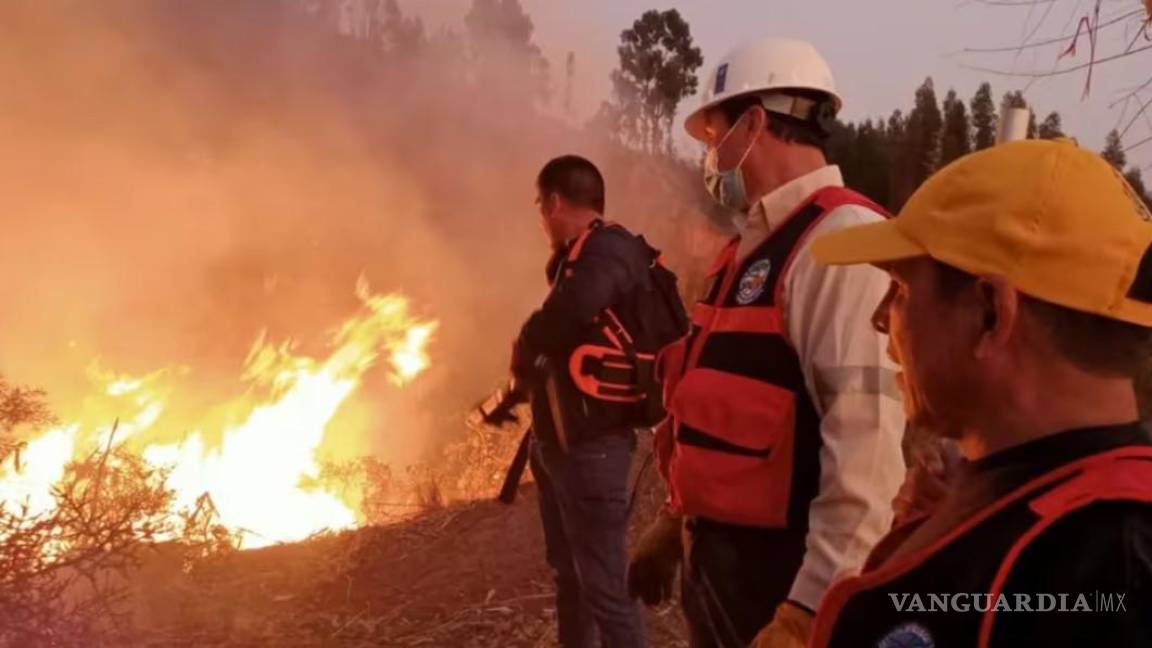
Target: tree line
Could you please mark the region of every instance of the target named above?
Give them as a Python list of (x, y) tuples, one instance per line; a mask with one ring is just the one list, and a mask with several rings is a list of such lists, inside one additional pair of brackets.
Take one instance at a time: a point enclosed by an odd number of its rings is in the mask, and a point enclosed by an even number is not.
[[(847, 184), (896, 212), (921, 183), (939, 169), (962, 156), (995, 145), (999, 119), (991, 85), (983, 82), (967, 103), (953, 89), (947, 92), (942, 102), (938, 101), (933, 78), (928, 78), (915, 92), (912, 110), (906, 114), (898, 108), (886, 119), (868, 119), (855, 123), (837, 122), (829, 142), (829, 158), (841, 166)], [(1139, 167), (1129, 166), (1119, 133), (1113, 129), (1107, 136), (1101, 156), (1121, 172), (1146, 203), (1152, 204)], [(1060, 113), (1053, 110), (1038, 122), (1036, 110), (1032, 110), (1027, 130), (1027, 138), (1051, 139), (1069, 136), (1065, 131)], [(1021, 92), (1012, 90), (1003, 96), (1001, 106), (1012, 108), (1030, 108)]]
[[(911, 110), (896, 109), (887, 117), (852, 122), (836, 121), (828, 145), (829, 160), (841, 166), (848, 184), (890, 209), (897, 211), (924, 180), (959, 156), (995, 145), (1000, 106), (1032, 109), (1026, 137), (1048, 139), (1066, 136), (1060, 112), (1048, 112), (1042, 119), (1019, 90), (1006, 92), (998, 105), (990, 83), (984, 82), (967, 101), (950, 88), (940, 101), (933, 78), (928, 78), (916, 89)], [(703, 57), (686, 20), (675, 9), (645, 11), (620, 34), (617, 67), (610, 72), (612, 93), (583, 129), (605, 137), (621, 147), (655, 157), (675, 158), (675, 118), (685, 99), (697, 93)], [(559, 95), (561, 109), (570, 115), (576, 54), (568, 53), (561, 89), (557, 89), (548, 64), (533, 38), (533, 22), (518, 0), (473, 0), (464, 24), (471, 41), (499, 42), (508, 55), (507, 63), (524, 82), (536, 108), (547, 108)], [(418, 19), (403, 16), (396, 0), (303, 0), (316, 14), (347, 23), (344, 30), (375, 42), (384, 55), (413, 55), (426, 46), (429, 39)], [(1140, 169), (1128, 164), (1118, 131), (1109, 132), (1102, 154), (1147, 202), (1152, 203)]]

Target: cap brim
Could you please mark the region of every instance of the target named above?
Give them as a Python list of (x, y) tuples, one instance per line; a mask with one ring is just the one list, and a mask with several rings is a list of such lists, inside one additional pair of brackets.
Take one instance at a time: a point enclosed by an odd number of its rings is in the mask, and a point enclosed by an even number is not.
[(877, 264), (928, 255), (924, 248), (907, 237), (897, 226), (895, 219), (889, 220), (851, 227), (819, 236), (813, 241), (811, 249), (814, 257), (820, 264), (831, 265)]

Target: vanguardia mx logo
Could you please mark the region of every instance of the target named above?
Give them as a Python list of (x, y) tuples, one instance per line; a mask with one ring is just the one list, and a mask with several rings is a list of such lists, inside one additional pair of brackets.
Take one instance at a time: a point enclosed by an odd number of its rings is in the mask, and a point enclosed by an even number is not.
[(1020, 593), (992, 595), (987, 593), (950, 593), (936, 594), (888, 593), (889, 598), (897, 612), (985, 612), (992, 610), (999, 612), (1065, 612), (1122, 613), (1127, 611), (1125, 599), (1126, 593), (1097, 591), (1088, 593), (1048, 593), (1032, 594)]

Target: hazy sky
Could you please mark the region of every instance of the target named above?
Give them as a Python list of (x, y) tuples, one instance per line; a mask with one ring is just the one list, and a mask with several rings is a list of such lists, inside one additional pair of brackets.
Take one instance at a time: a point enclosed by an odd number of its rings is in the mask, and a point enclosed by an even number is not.
[[(940, 99), (953, 86), (967, 101), (983, 79), (991, 82), (998, 103), (1003, 92), (1021, 88), (1042, 117), (1053, 109), (1061, 111), (1066, 131), (1088, 146), (1099, 148), (1107, 131), (1116, 126), (1121, 116), (1120, 109), (1107, 107), (1125, 91), (1145, 80), (1152, 65), (1152, 50), (1097, 68), (1092, 93), (1082, 101), (1085, 72), (1042, 80), (1027, 88), (1027, 78), (1008, 78), (971, 70), (965, 66), (981, 66), (1018, 72), (1053, 69), (1063, 45), (1048, 46), (1020, 53), (962, 54), (962, 49), (1020, 45), (1035, 27), (1033, 41), (1074, 33), (1079, 19), (1091, 11), (1095, 0), (1056, 0), (1031, 7), (992, 5), (980, 0), (560, 0), (520, 0), (536, 24), (536, 39), (553, 63), (554, 79), (560, 80), (567, 51), (576, 52), (580, 113), (589, 113), (610, 93), (608, 74), (615, 65), (619, 33), (647, 9), (677, 8), (689, 23), (706, 61), (699, 76), (706, 78), (708, 66), (735, 45), (766, 35), (799, 37), (813, 42), (830, 62), (845, 100), (844, 117), (851, 120), (890, 114), (894, 108), (909, 109), (915, 88), (928, 76), (933, 76)], [(403, 8), (423, 14), (430, 24), (458, 24), (471, 0), (407, 0)], [(1106, 28), (1097, 47), (1103, 55), (1120, 51), (1134, 38), (1138, 17)], [(1143, 0), (1103, 0), (1100, 21), (1139, 9)], [(1130, 158), (1144, 166), (1152, 166), (1152, 142), (1130, 153)], [(1082, 38), (1076, 55), (1059, 63), (1064, 67), (1088, 60), (1088, 38)], [(1132, 144), (1152, 133), (1152, 123), (1140, 123), (1125, 139)], [(695, 105), (695, 99), (687, 99), (685, 107)]]

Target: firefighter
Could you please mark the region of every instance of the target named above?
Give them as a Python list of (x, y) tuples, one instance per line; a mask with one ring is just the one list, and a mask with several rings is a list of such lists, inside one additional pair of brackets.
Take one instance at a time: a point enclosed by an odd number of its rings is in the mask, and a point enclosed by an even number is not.
[(659, 392), (650, 399), (647, 390), (655, 383), (642, 377), (654, 374), (655, 348), (682, 335), (688, 324), (680, 302), (666, 300), (666, 291), (675, 294), (675, 277), (659, 264), (659, 252), (620, 226), (604, 222), (605, 192), (603, 177), (592, 162), (574, 155), (548, 161), (537, 177), (537, 204), (553, 253), (547, 267), (551, 289), (541, 308), (529, 316), (514, 345), (512, 369), (516, 389), (526, 391), (533, 417), (530, 463), (538, 487), (540, 511), (545, 533), (547, 559), (556, 576), (559, 643), (566, 648), (602, 645), (612, 648), (631, 648), (646, 645), (639, 609), (624, 587), (627, 562), (625, 538), (629, 515), (627, 480), (636, 442), (634, 428), (647, 423), (649, 400), (659, 405)]
[(669, 502), (634, 551), (629, 570), (630, 591), (652, 605), (669, 599), (677, 568), (682, 562), (681, 597), (693, 648), (744, 647), (755, 638), (763, 646), (803, 646), (821, 596), (835, 575), (858, 567), (892, 521), (891, 502), (905, 474), (901, 448), (904, 419), (884, 336), (870, 326), (871, 313), (888, 286), (884, 273), (872, 267), (832, 268), (814, 264), (809, 243), (816, 234), (885, 219), (884, 210), (844, 186), (839, 169), (827, 164), (823, 150), (829, 123), (841, 106), (828, 65), (809, 43), (767, 39), (731, 52), (714, 69), (701, 107), (686, 119), (687, 132), (708, 147), (704, 168), (706, 186), (715, 200), (737, 212), (740, 234), (722, 252), (711, 270), (711, 287), (692, 311), (692, 334), (661, 354), (670, 417), (657, 431), (660, 466), (669, 488)]
[(894, 220), (830, 234), (813, 243), (816, 259), (831, 264), (875, 263), (891, 274), (891, 288), (876, 311), (876, 327), (891, 334), (891, 353), (900, 365), (911, 422), (956, 440), (968, 462), (931, 514), (894, 529), (874, 550), (862, 575), (839, 582), (822, 601), (814, 641), (815, 646), (1152, 646), (1152, 441), (1140, 422), (1133, 380), (1149, 358), (1152, 324), (1152, 215), (1116, 170), (1099, 157), (1066, 140), (1012, 142), (967, 156), (928, 179)]

